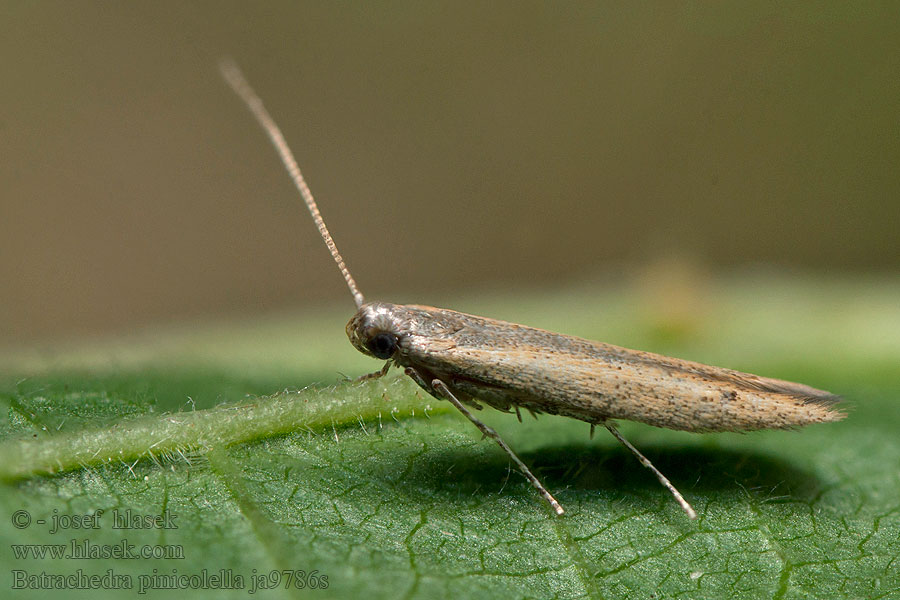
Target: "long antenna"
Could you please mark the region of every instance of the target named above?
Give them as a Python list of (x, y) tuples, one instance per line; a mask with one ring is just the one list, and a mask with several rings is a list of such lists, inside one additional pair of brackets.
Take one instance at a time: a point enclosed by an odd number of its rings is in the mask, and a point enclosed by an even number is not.
[(325, 243), (343, 275), (359, 309), (365, 301), (348, 269), (327, 228), (311, 192), (290, 149), (279, 128), (264, 106), (262, 101), (247, 81), (237, 64), (232, 59), (223, 59), (219, 64), (220, 71), (225, 80), (234, 91), (244, 102), (268, 136), (306, 205)]

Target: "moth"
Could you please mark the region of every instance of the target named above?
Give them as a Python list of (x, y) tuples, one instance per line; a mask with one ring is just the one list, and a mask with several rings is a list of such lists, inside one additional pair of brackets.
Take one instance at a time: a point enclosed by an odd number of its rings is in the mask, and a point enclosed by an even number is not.
[(671, 429), (700, 432), (788, 429), (815, 423), (837, 421), (846, 416), (835, 408), (840, 396), (804, 385), (564, 335), (511, 323), (428, 306), (366, 302), (338, 251), (292, 153), (279, 128), (235, 63), (226, 60), (219, 65), (224, 79), (244, 102), (266, 133), (297, 188), (356, 302), (357, 311), (345, 328), (353, 347), (366, 355), (386, 361), (382, 369), (361, 379), (384, 376), (392, 365), (400, 367), (426, 392), (438, 399), (449, 401), (487, 437), (494, 440), (559, 516), (565, 510), (496, 431), (477, 419), (471, 411), (486, 406), (521, 416), (521, 410), (571, 417), (589, 423), (592, 437), (596, 425), (602, 425), (660, 480), (692, 520), (698, 515), (684, 497), (658, 469), (620, 434), (613, 421), (620, 418)]

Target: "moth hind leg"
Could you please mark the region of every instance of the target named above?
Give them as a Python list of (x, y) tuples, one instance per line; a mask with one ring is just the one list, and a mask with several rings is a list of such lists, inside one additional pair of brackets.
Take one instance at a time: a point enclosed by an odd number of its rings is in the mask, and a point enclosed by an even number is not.
[[(619, 442), (627, 448), (638, 460), (641, 464), (652, 471), (656, 476), (662, 485), (667, 488), (688, 516), (692, 520), (697, 518), (697, 513), (674, 486), (648, 459), (620, 434), (614, 424), (605, 420), (601, 422)], [(594, 424), (591, 425), (591, 432), (593, 433)]]

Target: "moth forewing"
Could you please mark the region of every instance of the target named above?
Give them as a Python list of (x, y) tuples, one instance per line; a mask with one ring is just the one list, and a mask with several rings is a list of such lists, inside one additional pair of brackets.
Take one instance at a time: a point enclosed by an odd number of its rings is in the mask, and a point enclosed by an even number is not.
[(436, 377), (471, 404), (483, 403), (505, 412), (520, 406), (533, 412), (562, 415), (597, 424), (607, 419), (626, 419), (672, 429), (691, 431), (743, 431), (774, 428), (788, 428), (840, 419), (844, 416), (830, 407), (839, 399), (830, 393), (802, 385), (611, 345), (497, 320), (432, 307), (372, 303), (347, 324), (354, 346), (367, 353), (366, 338), (388, 331), (398, 339), (394, 362), (420, 370), (426, 382)]
[(464, 404), (475, 407), (485, 404), (503, 411), (523, 409), (578, 418), (593, 425), (602, 424), (667, 488), (690, 518), (696, 518), (696, 512), (662, 473), (618, 432), (610, 419), (628, 419), (663, 427), (692, 431), (738, 431), (769, 428), (785, 428), (840, 419), (845, 415), (831, 409), (838, 397), (807, 386), (638, 351), (434, 307), (365, 302), (331, 236), (290, 149), (278, 127), (235, 63), (225, 60), (219, 65), (224, 79), (247, 106), (269, 138), (299, 192), (359, 308), (345, 329), (351, 342), (361, 352), (386, 361), (382, 370), (367, 377), (384, 375), (392, 364), (401, 365), (413, 380), (436, 398), (448, 400), (486, 436), (496, 441), (558, 515), (564, 509), (495, 431), (474, 417)]

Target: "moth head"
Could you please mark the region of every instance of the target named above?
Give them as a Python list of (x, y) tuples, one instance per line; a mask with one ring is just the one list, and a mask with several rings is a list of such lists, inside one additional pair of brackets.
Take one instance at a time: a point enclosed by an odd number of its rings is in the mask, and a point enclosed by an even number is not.
[(346, 330), (348, 337), (355, 348), (365, 354), (383, 360), (391, 359), (400, 347), (401, 330), (399, 320), (394, 312), (394, 305), (382, 303), (370, 303), (362, 306), (346, 326)]

